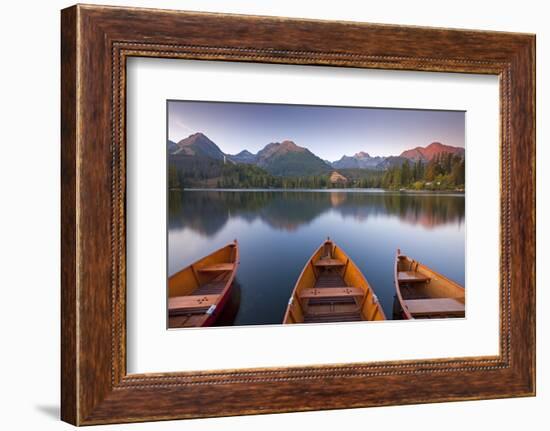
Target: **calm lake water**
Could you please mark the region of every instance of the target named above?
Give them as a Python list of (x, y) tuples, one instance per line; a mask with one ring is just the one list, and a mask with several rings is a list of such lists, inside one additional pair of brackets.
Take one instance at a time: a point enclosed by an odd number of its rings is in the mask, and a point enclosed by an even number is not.
[(239, 240), (241, 260), (232, 297), (218, 323), (224, 325), (280, 324), (294, 285), (305, 263), (321, 243), (329, 236), (356, 262), (379, 298), (387, 317), (391, 320), (394, 293), (393, 274), (394, 257), (397, 248), (464, 286), (465, 272), (465, 195), (448, 193), (442, 194), (388, 192), (377, 190), (322, 190), (318, 191), (230, 190), (188, 190), (169, 192), (168, 243), (168, 271), (170, 275), (235, 239)]

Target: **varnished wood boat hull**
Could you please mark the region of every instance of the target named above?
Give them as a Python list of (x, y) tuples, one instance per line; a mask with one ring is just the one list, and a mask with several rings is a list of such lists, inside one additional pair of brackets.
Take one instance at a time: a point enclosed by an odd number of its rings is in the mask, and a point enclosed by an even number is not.
[(463, 318), (465, 314), (465, 289), (457, 283), (451, 280), (430, 268), (401, 253), (398, 248), (396, 255), (394, 271), (394, 283), (396, 291), (396, 296), (399, 304), (402, 319), (453, 318)]
[(168, 281), (168, 327), (171, 328), (212, 326), (217, 320), (228, 300), (239, 265), (239, 249), (236, 239), (234, 242), (193, 263), (170, 277)]
[(357, 321), (386, 320), (384, 313), (373, 290), (364, 276), (352, 260), (347, 256), (345, 252), (331, 241), (327, 240), (323, 242), (307, 262), (298, 279), (293, 291), (282, 324), (312, 323), (323, 323)]
[(226, 304), (228, 301), (232, 291), (233, 287), (233, 283), (231, 283), (225, 291), (219, 300), (217, 304), (216, 312), (211, 314), (206, 320), (202, 326), (202, 327), (206, 327), (213, 326), (217, 321), (220, 315), (224, 309)]

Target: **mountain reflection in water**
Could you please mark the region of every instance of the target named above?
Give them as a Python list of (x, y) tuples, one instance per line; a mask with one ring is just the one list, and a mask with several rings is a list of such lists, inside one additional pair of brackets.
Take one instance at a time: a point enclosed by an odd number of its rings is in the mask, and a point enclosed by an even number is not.
[(185, 192), (169, 191), (169, 230), (187, 227), (205, 236), (212, 236), (219, 232), (231, 218), (239, 217), (249, 222), (259, 219), (276, 229), (295, 231), (302, 225), (310, 223), (325, 212), (333, 210), (339, 212), (344, 218), (352, 217), (360, 221), (381, 215), (395, 216), (405, 222), (430, 228), (449, 223), (462, 223), (464, 218), (464, 195), (451, 194), (403, 193), (394, 192), (318, 191), (257, 191), (194, 190)]

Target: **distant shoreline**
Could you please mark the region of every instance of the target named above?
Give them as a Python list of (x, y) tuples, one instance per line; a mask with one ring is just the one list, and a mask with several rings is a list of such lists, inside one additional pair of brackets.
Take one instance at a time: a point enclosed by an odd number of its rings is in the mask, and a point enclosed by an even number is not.
[(407, 189), (401, 190), (396, 190), (377, 188), (326, 188), (322, 189), (300, 188), (207, 188), (191, 187), (189, 188), (170, 188), (169, 191), (176, 191), (180, 192), (187, 191), (192, 191), (202, 192), (207, 191), (230, 192), (322, 192), (329, 193), (333, 192), (344, 193), (360, 193), (399, 194), (422, 195), (448, 195), (465, 196), (465, 191), (447, 190), (411, 190)]

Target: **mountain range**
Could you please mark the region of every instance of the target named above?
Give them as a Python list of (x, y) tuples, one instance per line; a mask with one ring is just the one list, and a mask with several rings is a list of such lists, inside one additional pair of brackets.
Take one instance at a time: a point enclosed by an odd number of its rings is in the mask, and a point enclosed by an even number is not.
[(236, 155), (228, 155), (229, 159), (237, 163), (243, 163), (254, 164), (259, 167), (264, 169), (272, 175), (283, 176), (301, 176), (314, 175), (323, 173), (327, 173), (332, 170), (329, 165), (306, 148), (297, 145), (292, 141), (286, 140), (280, 143), (276, 142), (267, 145), (255, 155), (245, 150)]
[(380, 156), (372, 157), (366, 152), (361, 151), (352, 156), (347, 156), (345, 155), (340, 159), (331, 163), (331, 166), (338, 169), (348, 169), (352, 168), (357, 169), (376, 169), (379, 164), (383, 162), (385, 158)]
[(431, 160), (439, 154), (444, 153), (449, 153), (461, 156), (465, 156), (465, 150), (464, 148), (445, 145), (439, 142), (434, 142), (426, 147), (417, 147), (413, 149), (407, 150), (401, 153), (400, 157), (406, 158), (410, 160), (427, 162)]
[(439, 142), (434, 142), (425, 147), (418, 147), (404, 151), (398, 156), (372, 156), (365, 152), (359, 152), (352, 156), (343, 156), (339, 160), (332, 162), (323, 160), (306, 148), (299, 146), (291, 140), (280, 142), (269, 143), (261, 150), (254, 154), (246, 149), (234, 155), (224, 153), (215, 143), (202, 133), (198, 132), (176, 142), (168, 140), (167, 145), (168, 154), (175, 159), (192, 157), (202, 160), (212, 160), (237, 164), (244, 164), (255, 165), (276, 176), (304, 176), (326, 174), (336, 169), (358, 169), (385, 170), (394, 166), (401, 166), (406, 159), (412, 162), (420, 161), (426, 164), (440, 153), (450, 153), (464, 157), (465, 152), (464, 148), (445, 145)]
[(224, 161), (225, 155), (218, 146), (205, 135), (201, 133), (195, 133), (176, 143), (172, 141), (168, 140), (168, 149), (169, 155), (180, 155), (193, 156), (206, 157), (217, 160)]

